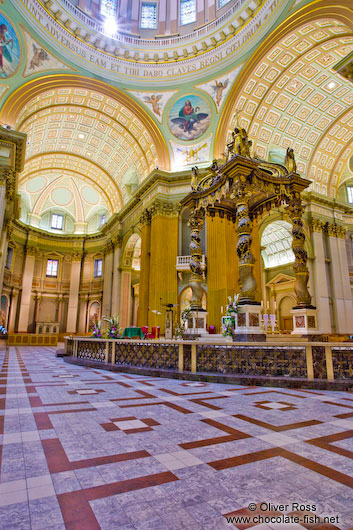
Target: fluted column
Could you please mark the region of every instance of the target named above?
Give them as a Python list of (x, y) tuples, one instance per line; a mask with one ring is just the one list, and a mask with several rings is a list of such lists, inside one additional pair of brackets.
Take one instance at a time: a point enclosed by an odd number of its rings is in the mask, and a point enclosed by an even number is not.
[(257, 285), (253, 270), (255, 261), (251, 248), (252, 240), (251, 234), (252, 228), (251, 222), (249, 214), (248, 201), (245, 191), (239, 183), (235, 193), (236, 210), (237, 208), (236, 219), (237, 222), (236, 231), (238, 235), (238, 239), (236, 249), (239, 261), (239, 284), (240, 288), (239, 295), (239, 302), (243, 304), (250, 304), (255, 302)]
[(17, 311), (19, 290), (13, 287), (12, 292), (10, 310), (9, 314), (8, 327), (8, 332), (12, 334), (15, 330), (15, 324)]
[(59, 324), (59, 333), (61, 330), (62, 310), (63, 300), (63, 296), (64, 295), (60, 294), (57, 299), (57, 313), (56, 320)]
[(77, 253), (72, 256), (71, 272), (70, 281), (70, 288), (68, 305), (67, 324), (66, 331), (69, 333), (76, 333), (77, 329), (77, 320), (79, 300), (79, 295), (80, 281), (81, 271), (82, 253)]
[(204, 212), (196, 211), (198, 212), (193, 212), (189, 219), (188, 225), (191, 229), (191, 236), (190, 249), (191, 259), (190, 263), (191, 275), (190, 286), (192, 290), (191, 307), (194, 310), (198, 310), (202, 308), (202, 269), (201, 265), (202, 259), (202, 253), (200, 232), (204, 223)]
[(35, 297), (35, 303), (34, 322), (34, 329), (36, 329), (36, 322), (39, 321), (39, 314), (41, 301), (42, 297), (41, 293), (37, 293)]
[(106, 245), (104, 251), (104, 262), (103, 285), (103, 291), (102, 312), (102, 316), (110, 317), (111, 315), (112, 294), (113, 272), (113, 245), (110, 240)]
[(28, 331), (29, 317), (30, 305), (31, 299), (34, 270), (36, 255), (36, 249), (28, 245), (26, 249), (26, 254), (23, 274), (22, 279), (22, 288), (19, 319), (18, 327), (18, 331), (25, 333)]
[(335, 318), (336, 332), (344, 334), (348, 333), (351, 334), (353, 330), (353, 307), (347, 255), (345, 241), (345, 229), (341, 226), (334, 223), (327, 225), (328, 239), (331, 263), (332, 283), (332, 295)]
[(81, 294), (80, 297), (80, 307), (79, 316), (78, 331), (81, 335), (82, 334), (86, 333), (87, 311), (88, 307), (88, 300), (89, 298), (87, 293), (85, 294)]
[(313, 283), (315, 298), (315, 304), (318, 310), (318, 330), (323, 333), (329, 333), (332, 331), (332, 327), (330, 305), (331, 304), (329, 288), (330, 280), (327, 269), (325, 250), (323, 229), (324, 223), (316, 219), (312, 219), (312, 232), (311, 237), (314, 250), (313, 275)]
[(149, 326), (149, 291), (150, 267), (151, 235), (151, 213), (147, 208), (143, 213), (140, 219), (141, 231), (141, 246), (140, 269), (140, 288), (138, 322), (139, 326)]
[(121, 239), (117, 238), (114, 242), (113, 265), (113, 272), (112, 289), (111, 312), (112, 316), (119, 316), (119, 302), (120, 298), (121, 278), (120, 268), (121, 252)]
[(311, 296), (308, 289), (309, 272), (307, 266), (307, 253), (305, 249), (305, 233), (303, 227), (303, 223), (302, 216), (303, 210), (300, 193), (295, 193), (291, 198), (287, 210), (292, 223), (292, 234), (293, 236), (292, 247), (295, 258), (295, 261), (293, 267), (296, 279), (294, 289), (296, 296), (297, 307), (303, 308), (307, 308), (311, 307)]

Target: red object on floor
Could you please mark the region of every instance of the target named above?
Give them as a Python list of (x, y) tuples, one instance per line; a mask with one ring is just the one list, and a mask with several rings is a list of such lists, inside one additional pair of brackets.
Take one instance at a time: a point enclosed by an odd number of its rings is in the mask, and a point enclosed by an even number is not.
[(209, 334), (216, 334), (216, 329), (214, 325), (210, 325), (208, 329)]
[(141, 328), (141, 329), (146, 339), (147, 336), (148, 338), (148, 333), (149, 329), (148, 326), (144, 326), (142, 327)]

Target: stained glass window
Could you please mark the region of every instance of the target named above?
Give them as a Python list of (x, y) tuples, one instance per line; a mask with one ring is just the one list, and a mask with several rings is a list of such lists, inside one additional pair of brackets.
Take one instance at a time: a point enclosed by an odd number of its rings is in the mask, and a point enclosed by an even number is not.
[(143, 2), (142, 1), (141, 8), (140, 28), (145, 29), (157, 29), (157, 3)]
[(231, 1), (229, 0), (218, 0), (218, 8), (222, 8), (223, 7)]
[(196, 21), (196, 0), (180, 0), (180, 25), (185, 25)]
[(106, 17), (111, 17), (116, 15), (117, 7), (117, 0), (101, 0), (100, 3), (100, 14)]

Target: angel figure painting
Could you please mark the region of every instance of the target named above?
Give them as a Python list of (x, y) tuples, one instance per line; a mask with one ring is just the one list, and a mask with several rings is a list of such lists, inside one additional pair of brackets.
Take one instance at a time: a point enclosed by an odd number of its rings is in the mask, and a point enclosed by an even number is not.
[(20, 58), (20, 47), (18, 39), (14, 29), (4, 16), (0, 13), (0, 78), (6, 78), (12, 75), (17, 68)]
[(160, 103), (159, 103), (162, 97), (162, 95), (151, 94), (150, 96), (145, 96), (144, 99), (145, 102), (151, 105), (152, 109), (152, 110), (157, 116), (161, 116), (161, 107)]
[(208, 128), (210, 124), (210, 116), (211, 112), (208, 103), (199, 96), (191, 95), (193, 96), (187, 96), (176, 101), (169, 114), (169, 127), (172, 133), (178, 138), (182, 140), (194, 140), (202, 135)]
[(214, 93), (214, 97), (216, 102), (217, 108), (221, 105), (223, 97), (223, 92), (227, 87), (229, 82), (229, 78), (224, 81), (219, 81), (215, 80), (215, 85), (212, 85), (212, 86)]

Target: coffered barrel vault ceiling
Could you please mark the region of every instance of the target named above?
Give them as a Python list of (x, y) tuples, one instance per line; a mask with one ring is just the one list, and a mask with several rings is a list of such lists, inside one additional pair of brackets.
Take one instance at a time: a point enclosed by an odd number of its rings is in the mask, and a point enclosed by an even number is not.
[[(157, 154), (155, 146), (145, 126), (127, 107), (97, 91), (78, 88), (60, 88), (44, 92), (30, 100), (20, 111), (15, 128), (27, 134), (27, 147), (25, 169), (21, 175), (20, 192), (29, 193), (29, 208), (33, 214), (38, 215), (55, 206), (68, 210), (77, 221), (85, 222), (100, 205), (109, 215), (120, 210), (129, 198), (129, 188), (124, 185), (124, 177), (133, 167), (137, 185), (145, 178), (156, 165)], [(45, 185), (40, 186), (38, 177), (45, 180)], [(62, 190), (61, 195), (54, 191), (57, 187)], [(35, 179), (36, 184), (30, 183)]]
[(254, 150), (260, 158), (269, 158), (275, 161), (283, 161), (286, 148), (290, 146), (294, 148), (297, 158), (299, 172), (313, 181), (312, 189), (325, 195), (335, 196), (341, 178), (347, 168), (347, 162), (353, 151), (352, 139), (353, 135), (353, 84), (335, 72), (332, 67), (353, 50), (353, 30), (338, 21), (325, 19), (306, 24), (289, 34), (273, 46), (272, 50), (258, 62), (234, 99), (233, 113), (229, 122), (229, 134), (237, 119), (237, 113), (241, 118), (241, 124), (247, 128), (254, 143)]

